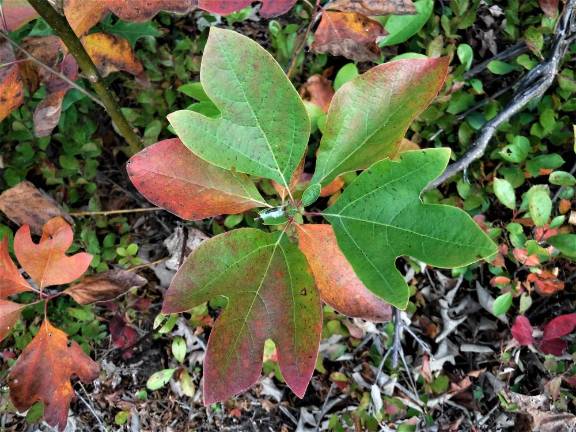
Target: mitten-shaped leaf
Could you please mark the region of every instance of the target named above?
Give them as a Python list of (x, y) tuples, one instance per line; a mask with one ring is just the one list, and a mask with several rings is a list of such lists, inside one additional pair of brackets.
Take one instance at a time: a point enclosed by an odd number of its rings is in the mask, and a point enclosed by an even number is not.
[[(212, 13), (227, 15), (251, 5), (255, 0), (199, 0), (198, 7)], [(265, 18), (269, 18), (283, 14), (289, 11), (293, 7), (297, 0), (261, 0), (262, 6), (260, 10), (260, 15)]]
[(20, 411), (25, 411), (38, 401), (44, 403), (44, 418), (47, 423), (62, 430), (66, 427), (69, 405), (74, 396), (74, 391), (70, 381), (72, 376), (76, 374), (83, 382), (90, 382), (98, 376), (99, 368), (97, 364), (85, 354), (76, 342), (68, 341), (68, 336), (45, 320), (33, 340), (24, 350), (8, 376), (8, 383), (13, 404)]
[(0, 299), (5, 299), (12, 295), (22, 292), (31, 290), (31, 288), (24, 278), (23, 278), (18, 269), (12, 260), (9, 253), (9, 247), (8, 238), (4, 237), (0, 243)]
[(396, 307), (405, 309), (409, 298), (409, 289), (395, 265), (396, 257), (410, 256), (431, 265), (446, 268), (464, 266), (494, 254), (497, 250), (496, 246), (466, 212), (452, 206), (423, 204), (419, 197), (423, 188), (442, 173), (449, 161), (450, 149), (430, 149), (419, 151), (410, 151), (402, 154), (398, 162), (387, 160), (380, 161), (361, 174), (343, 193), (336, 203), (325, 211), (324, 215), (334, 227), (339, 246), (361, 280), (373, 292)]
[(0, 342), (8, 335), (15, 324), (19, 320), (22, 309), (26, 306), (12, 302), (6, 300), (0, 299)]
[(361, 318), (377, 322), (382, 322), (390, 320), (392, 313), (390, 305), (386, 303), (366, 288), (356, 275), (352, 267), (339, 249), (333, 229), (330, 225), (312, 224), (299, 225), (299, 246), (306, 257), (314, 275), (322, 300), (339, 312), (351, 317)]
[(201, 159), (195, 155), (176, 138), (162, 141), (147, 148), (131, 158), (127, 165), (127, 171), (132, 182), (141, 194), (154, 204), (164, 208), (182, 218), (189, 220), (197, 220), (220, 215), (241, 213), (252, 208), (268, 206), (250, 179), (244, 175), (219, 168)]
[(165, 297), (163, 313), (172, 313), (185, 311), (221, 295), (228, 299), (228, 304), (216, 322), (210, 336), (204, 366), (204, 404), (225, 400), (246, 389), (257, 381), (261, 370), (265, 339), (271, 339), (276, 343), (279, 355), (279, 365), (287, 384), (299, 398), (303, 396), (314, 369), (318, 351), (322, 322), (320, 298), (305, 258), (295, 245), (291, 244), (284, 233), (266, 233), (253, 229), (239, 229), (215, 237), (204, 242), (186, 261), (176, 275)]
[(149, 281), (132, 271), (117, 269), (84, 278), (79, 283), (64, 290), (64, 293), (72, 297), (76, 302), (84, 305), (93, 303), (112, 300), (133, 288), (138, 288), (143, 286)]
[(219, 109), (222, 115), (217, 118), (209, 118), (195, 112), (184, 110), (169, 114), (168, 119), (183, 143), (201, 158), (219, 167), (271, 179), (288, 188), (291, 176), (303, 157), (309, 136), (310, 122), (304, 105), (298, 94), (280, 67), (269, 53), (252, 40), (235, 32), (212, 27), (204, 53), (201, 68), (201, 82), (206, 93)]
[(326, 122), (326, 129), (318, 151), (316, 171), (310, 184), (319, 183), (326, 185), (337, 176), (345, 172), (368, 168), (373, 162), (391, 156), (401, 142), (410, 124), (431, 102), (442, 88), (448, 69), (449, 59), (442, 58), (398, 60), (377, 66), (342, 86), (336, 93), (331, 103)]
[(78, 253), (72, 256), (66, 256), (65, 252), (69, 249), (73, 241), (73, 231), (69, 224), (61, 217), (56, 217), (47, 222), (44, 226), (40, 242), (37, 244), (32, 241), (29, 225), (24, 225), (17, 231), (14, 240), (14, 249), (17, 258), (22, 267), (38, 285), (41, 289), (48, 286), (65, 284), (73, 281), (81, 276), (88, 268), (92, 259), (92, 255), (85, 253)]

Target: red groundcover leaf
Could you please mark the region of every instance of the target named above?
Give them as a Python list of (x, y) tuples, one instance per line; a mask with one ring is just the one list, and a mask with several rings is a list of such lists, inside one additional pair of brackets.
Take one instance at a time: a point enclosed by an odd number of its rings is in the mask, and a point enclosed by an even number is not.
[(182, 312), (220, 296), (227, 298), (227, 306), (218, 318), (210, 335), (204, 365), (204, 403), (208, 404), (225, 400), (236, 394), (245, 390), (258, 380), (262, 367), (264, 343), (269, 338), (276, 342), (280, 369), (287, 384), (297, 396), (303, 397), (315, 366), (319, 345), (322, 323), (321, 302), (305, 257), (284, 233), (267, 233), (254, 229), (239, 229), (215, 237), (204, 242), (186, 261), (176, 275), (166, 294), (162, 313)]
[(52, 219), (45, 224), (39, 244), (33, 243), (28, 225), (22, 226), (16, 233), (14, 240), (14, 250), (20, 264), (41, 289), (48, 286), (65, 284), (73, 281), (81, 276), (88, 268), (92, 259), (92, 255), (85, 253), (79, 253), (72, 256), (66, 256), (65, 252), (69, 249), (73, 241), (73, 230), (61, 216)]
[(47, 423), (62, 430), (66, 427), (69, 405), (74, 396), (74, 392), (70, 380), (73, 375), (78, 376), (83, 382), (90, 382), (98, 376), (99, 366), (89, 357), (82, 350), (76, 342), (68, 340), (67, 334), (53, 326), (45, 319), (33, 340), (24, 350), (8, 376), (8, 383), (13, 404), (20, 411), (25, 411), (38, 401), (44, 403), (44, 418)]
[(513, 325), (511, 329), (512, 334), (515, 340), (521, 345), (530, 345), (534, 343), (534, 339), (532, 335), (533, 329), (528, 319), (524, 316), (517, 316)]
[(568, 335), (574, 331), (576, 327), (576, 313), (571, 313), (573, 314), (568, 314), (559, 316), (555, 318), (550, 321), (545, 325), (544, 330), (543, 340), (549, 340), (563, 337)]

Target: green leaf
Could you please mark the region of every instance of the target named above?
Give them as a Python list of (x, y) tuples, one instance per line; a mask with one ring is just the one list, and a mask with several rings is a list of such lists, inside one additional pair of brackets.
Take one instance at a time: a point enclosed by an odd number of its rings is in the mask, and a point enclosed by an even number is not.
[(206, 94), (221, 112), (221, 116), (215, 119), (208, 118), (197, 113), (185, 110), (174, 112), (168, 116), (170, 123), (184, 144), (199, 157), (219, 167), (271, 179), (288, 188), (290, 178), (304, 155), (310, 131), (310, 122), (304, 105), (298, 94), (278, 64), (269, 53), (252, 40), (235, 32), (211, 27), (201, 66), (201, 82)]
[(565, 163), (564, 159), (558, 154), (554, 153), (555, 154), (546, 154), (537, 156), (530, 160), (526, 164), (526, 168), (532, 176), (536, 176), (540, 175), (540, 170), (545, 169), (555, 169), (561, 166)]
[(494, 178), (494, 193), (501, 203), (505, 205), (508, 209), (514, 210), (516, 206), (516, 198), (514, 189), (512, 185), (506, 180), (502, 179)]
[(494, 74), (499, 75), (504, 75), (512, 72), (516, 70), (515, 66), (500, 60), (493, 60), (489, 62), (487, 66), (488, 70)]
[(472, 64), (473, 60), (473, 50), (471, 46), (467, 44), (463, 43), (465, 44), (460, 44), (457, 49), (457, 55), (460, 61), (464, 66), (466, 70), (469, 70)]
[(550, 174), (549, 179), (550, 183), (555, 185), (564, 186), (574, 186), (576, 183), (576, 179), (571, 173), (563, 171), (555, 171)]
[(543, 185), (538, 185), (533, 187), (527, 192), (528, 196), (528, 206), (530, 215), (536, 226), (544, 226), (549, 221), (552, 210), (552, 203), (549, 192), (548, 187)]
[(172, 377), (176, 369), (165, 369), (155, 373), (151, 375), (147, 381), (146, 385), (148, 389), (153, 391), (161, 388), (167, 384)]
[(106, 33), (112, 34), (128, 40), (128, 41), (133, 49), (137, 41), (143, 37), (157, 37), (162, 35), (162, 33), (152, 21), (140, 22), (127, 22), (119, 20), (112, 25), (110, 18), (109, 18), (100, 23), (102, 30)]
[(495, 316), (505, 315), (512, 305), (513, 298), (512, 293), (508, 292), (499, 296), (495, 299), (492, 307), (492, 311)]
[(531, 147), (530, 142), (526, 137), (521, 136), (517, 136), (513, 139), (512, 143), (502, 148), (500, 152), (501, 157), (507, 161), (514, 163), (520, 163), (524, 161), (528, 155)]
[(288, 385), (299, 397), (303, 396), (315, 366), (322, 324), (321, 305), (320, 298), (305, 257), (283, 232), (267, 233), (254, 229), (239, 229), (212, 238), (204, 242), (186, 261), (176, 275), (166, 294), (163, 307), (163, 313), (183, 312), (218, 297), (227, 299), (227, 304), (211, 332), (204, 364), (204, 400), (206, 404), (225, 400), (254, 384), (260, 376), (265, 339), (273, 339), (278, 349), (280, 370)]
[(305, 207), (312, 204), (317, 200), (320, 195), (321, 190), (321, 186), (319, 183), (315, 183), (311, 185), (304, 191), (304, 192), (302, 196), (302, 205)]
[(426, 60), (416, 59), (402, 60), (379, 65), (349, 82), (337, 91), (331, 103), (327, 118), (326, 128), (319, 148), (315, 173), (310, 184), (319, 183), (325, 185), (342, 173), (367, 168), (375, 161), (388, 157), (395, 153), (410, 124), (433, 100), (443, 85), (446, 76), (448, 65), (448, 58), (431, 58)]
[(414, 15), (393, 15), (388, 18), (385, 24), (385, 29), (388, 33), (379, 44), (380, 47), (395, 45), (402, 43), (406, 41), (415, 34), (419, 32), (430, 18), (432, 14), (434, 6), (434, 0), (420, 0), (413, 2), (417, 13)]
[(182, 336), (176, 336), (172, 341), (172, 353), (174, 357), (179, 363), (183, 363), (184, 361), (187, 350), (186, 342)]
[(548, 239), (548, 243), (555, 247), (557, 249), (564, 255), (568, 257), (576, 259), (576, 234), (562, 234), (555, 236)]
[(200, 82), (190, 82), (179, 86), (177, 90), (182, 93), (200, 102), (210, 102), (210, 99), (205, 92)]
[(334, 89), (336, 91), (346, 83), (357, 77), (359, 73), (357, 66), (353, 63), (348, 63), (341, 68), (336, 75), (334, 82)]
[(401, 309), (407, 308), (410, 291), (395, 265), (396, 257), (409, 256), (434, 266), (449, 268), (464, 266), (494, 254), (497, 250), (496, 246), (467, 213), (457, 208), (444, 205), (423, 204), (419, 194), (425, 186), (443, 172), (449, 160), (450, 150), (445, 148), (401, 153), (399, 161), (380, 161), (364, 172), (345, 190), (336, 203), (323, 214), (334, 227), (340, 248), (366, 287), (389, 303)]

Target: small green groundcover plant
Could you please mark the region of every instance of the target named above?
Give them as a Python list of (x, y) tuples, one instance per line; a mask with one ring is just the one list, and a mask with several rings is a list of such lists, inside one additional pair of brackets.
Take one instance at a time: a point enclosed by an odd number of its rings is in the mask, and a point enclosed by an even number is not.
[[(167, 314), (183, 312), (220, 296), (228, 301), (210, 335), (204, 366), (204, 402), (208, 404), (227, 399), (253, 385), (261, 374), (263, 347), (267, 338), (276, 342), (280, 369), (287, 384), (299, 397), (303, 397), (316, 363), (322, 327), (322, 300), (344, 314), (382, 321), (389, 304), (405, 310), (411, 292), (395, 264), (397, 257), (408, 256), (443, 269), (464, 266), (496, 253), (496, 246), (465, 212), (452, 206), (423, 204), (419, 196), (425, 186), (443, 172), (449, 160), (450, 149), (442, 148), (402, 152), (398, 157), (399, 146), (411, 122), (429, 105), (444, 83), (448, 68), (447, 58), (405, 59), (379, 65), (342, 86), (333, 97), (316, 157), (315, 172), (306, 189), (298, 187), (311, 130), (306, 106), (274, 58), (254, 41), (233, 31), (211, 28), (201, 67), (201, 89), (220, 114), (208, 116), (188, 110), (174, 112), (167, 118), (179, 138), (162, 141), (147, 148), (129, 160), (128, 171), (133, 184), (149, 201), (187, 220), (198, 220), (225, 214), (237, 214), (260, 207), (260, 228), (240, 228), (208, 239), (185, 260), (166, 293), (162, 311)], [(319, 214), (304, 210), (316, 202), (323, 188), (343, 173), (363, 171), (342, 193), (334, 204)], [(266, 202), (256, 185), (272, 180), (281, 199)], [(303, 222), (323, 217), (329, 224)]]

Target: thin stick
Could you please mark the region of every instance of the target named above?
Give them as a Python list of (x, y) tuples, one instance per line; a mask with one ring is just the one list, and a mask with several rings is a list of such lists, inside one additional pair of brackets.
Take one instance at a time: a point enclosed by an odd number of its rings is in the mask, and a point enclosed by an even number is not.
[(146, 268), (152, 267), (163, 262), (167, 261), (170, 257), (165, 257), (149, 263), (146, 263), (132, 267), (127, 269), (127, 271), (131, 272), (135, 272), (141, 269)]
[(310, 21), (303, 36), (303, 37), (298, 46), (294, 51), (292, 55), (291, 62), (287, 74), (288, 79), (291, 79), (296, 69), (298, 57), (304, 48), (307, 42), (308, 37), (311, 31), (313, 26), (317, 20), (319, 14), (322, 9), (320, 7), (320, 0), (316, 0), (316, 3), (312, 11)]
[[(86, 406), (92, 414), (96, 420), (103, 432), (107, 432), (107, 430), (105, 426), (102, 421), (97, 414), (94, 409), (89, 402), (82, 397), (79, 392), (76, 392), (76, 394), (79, 398)], [(80, 381), (78, 381), (78, 383), (84, 392), (87, 397), (89, 396), (86, 390)]]
[(124, 214), (144, 212), (163, 211), (164, 209), (157, 207), (149, 207), (151, 208), (146, 208), (126, 209), (120, 210), (98, 211), (86, 211), (70, 212), (69, 215), (73, 217), (98, 216), (106, 216), (120, 214)]
[(0, 31), (0, 36), (13, 46), (17, 50), (25, 55), (27, 58), (23, 60), (19, 60), (6, 64), (0, 65), (0, 67), (4, 67), (13, 64), (26, 61), (30, 61), (43, 68), (51, 73), (85, 95), (97, 104), (103, 108), (106, 108), (102, 101), (72, 80), (64, 75), (41, 61), (9, 37), (9, 35), (2, 31)]
[(128, 149), (127, 153), (131, 155), (136, 153), (143, 147), (140, 139), (136, 134), (121, 111), (119, 106), (115, 98), (104, 82), (97, 68), (85, 49), (80, 40), (71, 27), (65, 17), (59, 14), (47, 0), (29, 0), (30, 4), (38, 13), (50, 26), (65, 44), (92, 85), (94, 90), (101, 100), (118, 131), (128, 144)]
[(483, 126), (478, 137), (462, 157), (457, 161), (448, 167), (442, 175), (428, 185), (425, 190), (433, 189), (460, 172), (465, 170), (475, 161), (483, 156), (491, 140), (499, 126), (509, 121), (511, 117), (523, 110), (530, 102), (542, 96), (551, 86), (559, 70), (560, 64), (565, 55), (574, 31), (576, 0), (569, 0), (566, 5), (557, 27), (551, 53), (545, 62), (541, 63), (519, 80), (517, 87), (517, 92), (504, 110)]

